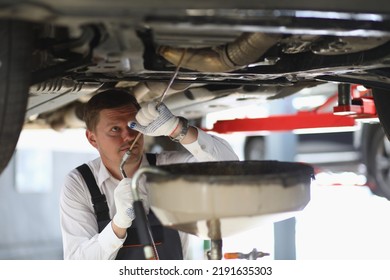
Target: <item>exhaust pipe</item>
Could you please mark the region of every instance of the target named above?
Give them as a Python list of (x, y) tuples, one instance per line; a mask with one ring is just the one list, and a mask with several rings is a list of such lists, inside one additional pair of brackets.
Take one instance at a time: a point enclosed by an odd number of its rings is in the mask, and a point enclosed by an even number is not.
[(266, 53), (266, 51), (280, 40), (281, 35), (260, 33), (244, 33), (233, 42), (214, 48), (189, 49), (175, 48), (164, 46), (159, 48), (158, 53), (171, 63), (177, 65), (184, 51), (186, 51), (180, 67), (203, 72), (227, 72), (236, 70), (255, 62)]

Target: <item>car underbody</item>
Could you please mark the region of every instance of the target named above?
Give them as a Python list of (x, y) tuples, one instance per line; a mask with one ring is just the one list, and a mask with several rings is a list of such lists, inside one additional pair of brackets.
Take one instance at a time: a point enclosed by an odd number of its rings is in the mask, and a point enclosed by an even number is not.
[[(19, 120), (11, 138), (0, 132), (0, 140), (7, 143), (1, 165), (3, 169), (12, 153), (22, 126), (49, 127), (59, 130), (64, 128), (84, 126), (80, 116), (82, 105), (94, 94), (107, 88), (116, 87), (131, 91), (140, 103), (156, 99), (164, 91), (174, 72), (180, 66), (179, 72), (164, 101), (174, 113), (194, 120), (202, 117), (208, 113), (289, 96), (302, 89), (329, 82), (361, 84), (369, 88), (377, 89), (376, 102), (382, 103), (390, 86), (390, 5), (383, 1), (376, 1), (375, 5), (361, 1), (323, 1), (312, 3), (302, 1), (286, 4), (263, 1), (257, 4), (250, 1), (183, 1), (148, 2), (118, 1), (100, 1), (0, 1), (1, 31), (10, 35), (10, 43), (19, 33), (18, 43), (24, 47), (16, 57), (23, 57), (19, 70), (14, 75), (25, 78), (23, 82), (25, 90), (12, 90), (12, 82), (4, 89), (0, 89), (1, 96), (19, 95), (21, 105), (1, 121), (0, 125), (4, 131), (17, 114)], [(9, 55), (9, 45), (2, 47), (2, 60)], [(10, 69), (2, 66), (4, 80), (9, 78)], [(387, 119), (378, 107), (382, 123)], [(11, 107), (6, 101), (1, 110)]]

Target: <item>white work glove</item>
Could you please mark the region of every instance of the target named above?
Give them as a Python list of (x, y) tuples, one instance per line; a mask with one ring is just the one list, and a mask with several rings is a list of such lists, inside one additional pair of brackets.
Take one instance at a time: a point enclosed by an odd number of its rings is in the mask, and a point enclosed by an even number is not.
[(173, 115), (169, 109), (167, 108), (165, 104), (161, 103), (158, 108), (156, 108), (157, 102), (151, 102), (141, 107), (141, 108), (135, 117), (136, 121), (129, 122), (129, 127), (140, 132), (145, 135), (152, 136), (170, 136), (174, 131), (177, 127), (179, 123), (179, 118)]
[(131, 178), (123, 178), (120, 182), (114, 191), (114, 200), (116, 208), (116, 213), (113, 218), (113, 222), (120, 228), (129, 228), (134, 220), (135, 216), (133, 208), (133, 199), (131, 191)]
[[(131, 186), (131, 178), (123, 178), (120, 182), (114, 191), (114, 200), (117, 211), (113, 218), (113, 222), (120, 228), (128, 228), (131, 226), (132, 222), (135, 218), (135, 215), (133, 207), (133, 202), (134, 200), (132, 195)], [(148, 213), (150, 207), (148, 203), (147, 194), (147, 190), (144, 186), (138, 189), (139, 195), (143, 203), (146, 213)]]

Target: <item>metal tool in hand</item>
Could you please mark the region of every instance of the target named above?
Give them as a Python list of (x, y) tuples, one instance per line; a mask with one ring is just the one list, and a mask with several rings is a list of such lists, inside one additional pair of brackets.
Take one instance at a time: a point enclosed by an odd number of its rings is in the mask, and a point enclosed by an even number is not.
[[(186, 50), (185, 50), (182, 55), (174, 73), (168, 84), (161, 97), (156, 106), (157, 109), (163, 101), (167, 92), (172, 85), (179, 71), (180, 67), (186, 52)], [(141, 133), (139, 132), (130, 147), (123, 156), (122, 159), (120, 166), (120, 171), (123, 178), (127, 178), (127, 176), (124, 170), (124, 165), (130, 156), (131, 154), (132, 149), (135, 144), (139, 139), (141, 135)]]
[(184, 57), (186, 53), (186, 49), (185, 49), (181, 56), (181, 57), (174, 73), (168, 84), (161, 97), (156, 106), (157, 109), (163, 101), (168, 91), (172, 85), (178, 73)]
[(136, 142), (137, 142), (141, 135), (141, 133), (138, 133), (131, 146), (130, 147), (123, 156), (122, 159), (120, 166), (120, 171), (123, 178), (127, 178), (127, 176), (124, 170), (124, 165), (130, 156), (131, 154), (131, 152)]

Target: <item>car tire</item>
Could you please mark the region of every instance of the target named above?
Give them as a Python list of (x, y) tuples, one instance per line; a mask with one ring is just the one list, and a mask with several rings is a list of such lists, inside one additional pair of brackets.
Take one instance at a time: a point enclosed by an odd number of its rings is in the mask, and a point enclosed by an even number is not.
[(12, 156), (16, 146), (24, 121), (30, 83), (31, 69), (30, 64), (32, 52), (32, 43), (33, 45), (31, 24), (23, 22), (0, 20), (0, 108), (0, 174), (4, 170)]
[(370, 138), (370, 143), (367, 147), (366, 158), (367, 177), (370, 187), (371, 191), (375, 194), (386, 198), (390, 201), (390, 142), (387, 138), (381, 126), (377, 126), (376, 129), (372, 129), (370, 133), (364, 137)]
[(377, 88), (373, 88), (372, 92), (374, 99), (375, 106), (378, 116), (379, 119), (384, 131), (389, 139), (390, 139), (390, 112), (389, 108), (390, 100), (390, 90), (381, 89)]

